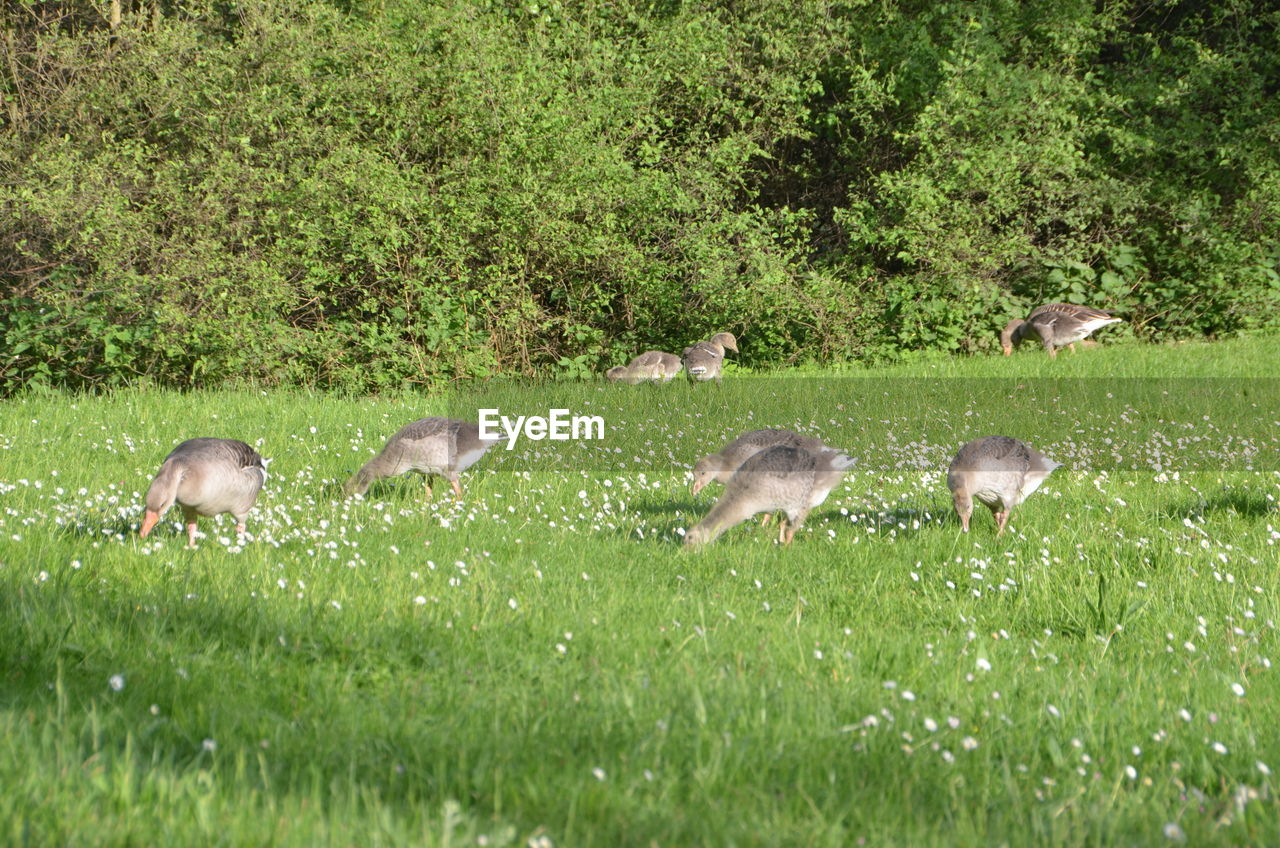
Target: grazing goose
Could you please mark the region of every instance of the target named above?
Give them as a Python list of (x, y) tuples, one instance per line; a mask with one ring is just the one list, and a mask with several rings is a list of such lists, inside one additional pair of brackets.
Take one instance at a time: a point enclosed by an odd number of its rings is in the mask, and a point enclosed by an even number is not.
[(1016, 319), (1010, 321), (1001, 334), (1001, 345), (1005, 355), (1011, 355), (1014, 349), (1027, 337), (1039, 338), (1051, 357), (1056, 357), (1056, 347), (1068, 346), (1075, 353), (1074, 343), (1084, 339), (1097, 329), (1124, 320), (1102, 310), (1071, 304), (1054, 303), (1038, 307), (1031, 312), (1026, 320)]
[(683, 368), (681, 359), (673, 354), (657, 351), (648, 351), (636, 357), (627, 366), (617, 366), (606, 371), (606, 378), (611, 382), (623, 382), (633, 385), (642, 382), (667, 382), (674, 378)]
[(194, 548), (198, 516), (212, 517), (224, 513), (231, 513), (237, 521), (236, 532), (245, 533), (245, 521), (267, 477), (267, 461), (243, 441), (217, 438), (196, 438), (181, 442), (166, 458), (152, 482), (145, 499), (146, 510), (139, 534), (144, 539), (175, 501), (181, 508), (186, 524), (189, 546)]
[(989, 507), (993, 513), (998, 528), (997, 537), (1003, 533), (1013, 509), (1031, 495), (1061, 463), (1049, 459), (1030, 446), (1014, 438), (1002, 436), (988, 436), (971, 441), (961, 448), (948, 469), (947, 484), (953, 495), (954, 507), (967, 534), (975, 499)]
[(779, 542), (789, 544), (811, 510), (822, 503), (853, 462), (848, 456), (835, 451), (813, 453), (796, 447), (777, 445), (759, 452), (747, 459), (726, 484), (725, 492), (703, 520), (686, 533), (684, 545), (695, 546), (713, 541), (726, 530), (759, 513), (785, 512), (788, 520), (780, 523)]
[(356, 472), (344, 485), (346, 495), (364, 494), (374, 481), (414, 471), (427, 476), (426, 497), (432, 498), (431, 475), (441, 475), (449, 481), (456, 496), (461, 498), (462, 494), (458, 475), (479, 460), (491, 446), (502, 439), (482, 439), (478, 424), (442, 417), (426, 417), (407, 424), (390, 438), (380, 452)]
[(682, 359), (685, 370), (691, 379), (699, 381), (720, 380), (722, 366), (726, 350), (739, 351), (733, 334), (726, 332), (714, 334), (708, 341), (698, 342), (684, 349)]
[(702, 457), (695, 463), (693, 471), (692, 494), (696, 494), (711, 482), (727, 483), (738, 469), (747, 459), (765, 449), (777, 445), (795, 447), (814, 453), (836, 450), (825, 445), (819, 440), (782, 429), (760, 429), (746, 432), (714, 454)]

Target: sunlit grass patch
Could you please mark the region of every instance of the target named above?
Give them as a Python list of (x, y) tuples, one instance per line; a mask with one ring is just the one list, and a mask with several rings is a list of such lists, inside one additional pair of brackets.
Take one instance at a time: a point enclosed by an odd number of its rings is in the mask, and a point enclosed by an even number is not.
[[(0, 833), (54, 843), (97, 832), (100, 841), (395, 842), (486, 844), (959, 843), (1164, 843), (1167, 830), (1192, 844), (1276, 842), (1277, 692), (1275, 677), (1280, 501), (1275, 380), (1179, 379), (1117, 373), (1122, 349), (1105, 347), (1055, 361), (1098, 366), (1067, 381), (1041, 356), (956, 364), (950, 378), (820, 375), (727, 378), (722, 386), (497, 385), (435, 398), (348, 399), (305, 394), (122, 392), (99, 398), (21, 398), (0, 409), (0, 725), (6, 734)], [(820, 436), (859, 460), (785, 550), (771, 528), (745, 522), (699, 553), (681, 549), (681, 533), (707, 513), (718, 491), (689, 492), (693, 461), (753, 427), (785, 427)], [(603, 443), (522, 442), (514, 451), (496, 448), (464, 475), (462, 500), (440, 490), (429, 503), (416, 475), (382, 481), (362, 499), (342, 499), (339, 484), (405, 422), (427, 415), (463, 415), (490, 399), (514, 409), (598, 411), (610, 425)], [(205, 523), (195, 551), (174, 519), (143, 541), (135, 536), (147, 483), (172, 445), (195, 434), (243, 438), (274, 462), (242, 540), (228, 517)], [(1063, 463), (997, 538), (986, 514), (963, 536), (946, 491), (945, 466), (963, 441), (992, 432), (1018, 436)], [(1182, 349), (1167, 349), (1160, 361), (1177, 372)]]

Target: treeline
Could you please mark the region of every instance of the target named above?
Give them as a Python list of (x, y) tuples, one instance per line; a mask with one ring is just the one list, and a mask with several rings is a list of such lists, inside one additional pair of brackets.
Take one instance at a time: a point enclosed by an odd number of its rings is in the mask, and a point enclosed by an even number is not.
[(1037, 302), (1066, 299), (1118, 310), (1142, 338), (1232, 334), (1280, 325), (1280, 11), (1271, 3), (1150, 0), (678, 2), (674, 0), (364, 1), (0, 0), (0, 393), (30, 385), (101, 386), (143, 381), (183, 387), (245, 381), (365, 390), (502, 373), (593, 373), (649, 346), (673, 350), (719, 329), (738, 334), (747, 363), (889, 359), (922, 350), (994, 352), (997, 327)]

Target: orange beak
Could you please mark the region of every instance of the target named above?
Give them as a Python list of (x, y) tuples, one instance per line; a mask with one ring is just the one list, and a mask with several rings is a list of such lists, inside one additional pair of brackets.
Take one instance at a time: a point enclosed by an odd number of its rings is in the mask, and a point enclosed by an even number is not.
[(147, 536), (158, 522), (160, 518), (160, 514), (152, 510), (147, 510), (141, 527), (139, 533), (140, 538), (146, 538)]
[(1003, 352), (1005, 356), (1010, 356), (1012, 353), (1012, 346), (1003, 346)]
[(692, 484), (691, 488), (691, 492), (694, 496), (706, 485), (706, 481), (700, 481), (695, 479)]

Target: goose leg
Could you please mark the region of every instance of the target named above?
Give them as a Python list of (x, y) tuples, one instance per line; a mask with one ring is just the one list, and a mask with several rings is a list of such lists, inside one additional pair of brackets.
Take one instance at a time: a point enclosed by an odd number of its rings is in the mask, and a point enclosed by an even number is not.
[(791, 544), (798, 529), (803, 523), (808, 513), (808, 509), (803, 509), (792, 513), (788, 511), (783, 519), (780, 519), (784, 533), (784, 537), (783, 544), (788, 546)]
[(994, 512), (997, 525), (997, 537), (1003, 534), (1009, 519), (1010, 511)]
[(188, 537), (188, 548), (196, 548), (196, 539), (198, 515), (195, 510), (183, 505), (182, 511), (183, 511)]
[(790, 545), (799, 527), (802, 526), (809, 513), (809, 508), (804, 508), (796, 511), (794, 514), (789, 513), (787, 516), (787, 535), (786, 544)]
[(461, 500), (463, 496), (462, 490), (458, 478), (454, 476), (450, 481), (453, 490), (457, 499)]
[(1074, 356), (1077, 352), (1075, 343), (1074, 342), (1066, 345)]

